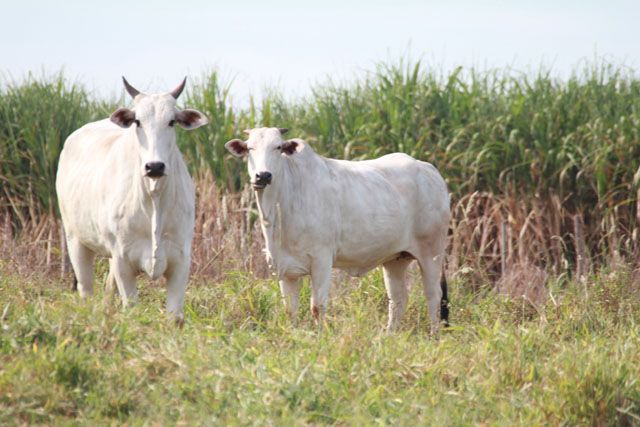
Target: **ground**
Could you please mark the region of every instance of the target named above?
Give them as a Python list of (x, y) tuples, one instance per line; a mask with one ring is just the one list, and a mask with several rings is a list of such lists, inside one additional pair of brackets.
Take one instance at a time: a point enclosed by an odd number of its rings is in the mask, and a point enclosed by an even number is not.
[[(193, 279), (187, 294), (185, 326), (180, 330), (163, 313), (164, 292), (161, 286), (140, 282), (140, 304), (124, 311), (99, 288), (93, 298), (84, 302), (70, 290), (70, 283), (44, 275), (16, 276), (0, 265), (0, 424), (62, 423), (195, 424), (241, 425), (250, 424), (301, 425), (307, 424), (486, 425), (610, 424), (640, 425), (640, 292), (628, 270), (600, 274), (583, 284), (551, 278), (547, 302), (537, 303), (496, 294), (489, 285), (471, 288), (462, 276), (450, 280), (452, 327), (431, 339), (425, 301), (417, 288), (412, 291), (409, 310), (398, 333), (385, 334), (386, 299), (380, 270), (336, 290), (329, 309), (327, 325), (318, 333), (306, 304), (293, 325), (281, 305), (276, 281), (255, 280), (249, 273), (230, 273), (222, 283)], [(308, 301), (308, 285), (304, 286), (303, 301)]]

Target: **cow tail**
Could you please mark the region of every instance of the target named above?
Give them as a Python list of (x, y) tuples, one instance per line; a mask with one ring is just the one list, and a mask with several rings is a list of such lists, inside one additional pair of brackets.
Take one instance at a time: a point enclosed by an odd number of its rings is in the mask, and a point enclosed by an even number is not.
[(73, 278), (73, 282), (71, 290), (73, 291), (77, 291), (78, 287), (78, 281), (74, 271)]
[(442, 295), (440, 307), (440, 313), (441, 321), (443, 321), (445, 327), (449, 327), (449, 318), (448, 295), (448, 287), (445, 274), (443, 269), (441, 276), (441, 285)]

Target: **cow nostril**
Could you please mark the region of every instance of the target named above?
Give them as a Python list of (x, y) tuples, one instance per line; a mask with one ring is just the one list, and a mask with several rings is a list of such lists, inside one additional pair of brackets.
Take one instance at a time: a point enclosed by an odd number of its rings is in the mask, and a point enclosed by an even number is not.
[(272, 178), (272, 174), (269, 172), (265, 171), (256, 174), (256, 180), (257, 182), (269, 184)]
[(162, 176), (164, 173), (165, 168), (165, 164), (162, 162), (149, 162), (145, 164), (145, 171), (148, 176), (155, 177)]

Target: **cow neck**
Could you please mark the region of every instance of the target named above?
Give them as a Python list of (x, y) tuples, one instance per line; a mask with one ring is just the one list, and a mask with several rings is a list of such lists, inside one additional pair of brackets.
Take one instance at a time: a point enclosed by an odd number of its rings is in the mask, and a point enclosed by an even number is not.
[(163, 260), (159, 260), (160, 244), (162, 229), (162, 222), (163, 218), (162, 211), (160, 208), (161, 204), (161, 195), (158, 191), (151, 195), (152, 206), (151, 225), (151, 246), (152, 252), (151, 269), (152, 271), (150, 275), (155, 278), (159, 276), (161, 272), (157, 271)]
[(277, 214), (277, 206), (279, 203), (279, 188), (277, 187), (267, 186), (264, 190), (256, 191), (256, 198), (261, 221), (262, 225), (268, 228), (274, 226)]
[(257, 191), (257, 201), (262, 225), (268, 228), (278, 229), (279, 223), (283, 223), (282, 213), (291, 212), (296, 202), (297, 196), (300, 190), (299, 185), (301, 182), (298, 171), (299, 167), (291, 158), (284, 162), (280, 175), (274, 178), (274, 184), (267, 186), (263, 191)]
[(272, 268), (279, 272), (277, 263), (279, 254), (282, 249), (283, 236), (284, 230), (282, 225), (289, 225), (293, 223), (287, 215), (305, 211), (305, 195), (314, 194), (309, 190), (305, 189), (305, 185), (315, 181), (313, 170), (319, 169), (310, 164), (318, 161), (318, 156), (307, 148), (303, 152), (296, 154), (297, 158), (292, 158), (285, 162), (279, 176), (274, 177), (272, 185), (267, 186), (264, 190), (256, 192), (256, 198), (261, 222), (261, 226), (265, 240), (267, 256)]
[(267, 186), (264, 190), (256, 191), (256, 201), (259, 213), (261, 228), (265, 242), (265, 251), (269, 267), (279, 273), (278, 265), (277, 261), (281, 244), (280, 232), (281, 228), (280, 226), (282, 222), (279, 201), (280, 187)]
[(151, 270), (149, 273), (151, 277), (157, 277), (162, 273), (155, 270), (162, 269), (165, 261), (161, 259), (161, 239), (165, 214), (163, 207), (173, 202), (176, 198), (176, 180), (179, 168), (176, 156), (175, 150), (172, 150), (167, 163), (169, 173), (164, 177), (158, 180), (153, 180), (138, 174), (137, 183), (133, 185), (134, 191), (135, 205), (144, 212), (146, 216), (150, 219), (151, 249)]
[(176, 194), (176, 181), (179, 169), (176, 158), (179, 154), (172, 150), (168, 160), (168, 166), (169, 174), (159, 180), (153, 180), (149, 183), (148, 192), (151, 202), (151, 255), (152, 253), (151, 266), (152, 272), (151, 277), (159, 277), (166, 264), (161, 257), (161, 239), (165, 217), (167, 212), (167, 208), (177, 201)]

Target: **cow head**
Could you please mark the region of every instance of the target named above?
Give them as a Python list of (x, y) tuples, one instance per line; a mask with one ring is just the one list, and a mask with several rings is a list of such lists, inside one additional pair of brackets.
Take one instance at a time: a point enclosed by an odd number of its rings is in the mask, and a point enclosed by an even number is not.
[(258, 128), (244, 131), (250, 136), (247, 141), (236, 139), (228, 141), (225, 145), (226, 149), (232, 154), (237, 157), (247, 156), (248, 170), (252, 186), (256, 190), (262, 190), (280, 175), (283, 163), (286, 161), (286, 157), (293, 155), (301, 148), (299, 143), (293, 140), (286, 141), (281, 137), (289, 130), (281, 128)]
[(186, 77), (179, 86), (169, 93), (159, 94), (145, 94), (132, 87), (123, 76), (124, 86), (135, 102), (132, 109), (120, 108), (111, 114), (111, 121), (124, 128), (135, 127), (135, 132), (139, 145), (139, 151), (140, 169), (143, 176), (156, 180), (170, 173), (170, 158), (178, 149), (176, 143), (175, 124), (187, 130), (195, 129), (208, 123), (206, 116), (197, 110), (189, 109), (180, 110), (176, 106), (176, 100), (183, 91), (186, 81)]

